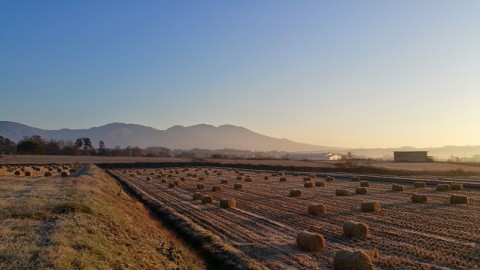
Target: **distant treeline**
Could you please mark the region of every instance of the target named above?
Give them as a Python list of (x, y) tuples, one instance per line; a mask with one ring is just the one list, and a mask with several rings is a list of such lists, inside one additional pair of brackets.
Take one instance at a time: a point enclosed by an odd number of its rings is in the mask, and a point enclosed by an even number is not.
[(229, 149), (212, 150), (202, 149), (180, 150), (173, 150), (163, 147), (150, 147), (143, 149), (136, 146), (132, 147), (128, 146), (124, 148), (117, 146), (113, 148), (108, 148), (103, 141), (99, 141), (98, 147), (94, 147), (90, 138), (87, 137), (74, 140), (47, 140), (37, 135), (29, 137), (25, 137), (17, 143), (7, 138), (0, 136), (0, 154), (50, 155), (68, 155), (127, 156), (168, 157), (199, 158), (217, 158), (221, 159), (226, 158), (261, 159), (288, 159), (288, 153), (281, 151), (256, 151)]
[(128, 146), (124, 148), (117, 146), (114, 148), (107, 148), (104, 142), (100, 141), (98, 146), (96, 149), (92, 144), (91, 139), (87, 137), (83, 138), (77, 138), (75, 141), (71, 140), (46, 140), (40, 136), (36, 135), (29, 137), (24, 137), (21, 141), (17, 143), (0, 135), (0, 154), (16, 154), (39, 155), (87, 155), (110, 156), (141, 156), (164, 157), (171, 157), (172, 155), (170, 149), (162, 147), (152, 147), (145, 149), (138, 147), (134, 147)]

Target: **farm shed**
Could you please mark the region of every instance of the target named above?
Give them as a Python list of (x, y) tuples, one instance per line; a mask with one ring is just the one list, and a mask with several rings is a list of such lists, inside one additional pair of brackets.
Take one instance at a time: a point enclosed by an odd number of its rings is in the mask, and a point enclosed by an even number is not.
[(428, 162), (428, 160), (427, 151), (394, 151), (394, 161), (397, 162)]

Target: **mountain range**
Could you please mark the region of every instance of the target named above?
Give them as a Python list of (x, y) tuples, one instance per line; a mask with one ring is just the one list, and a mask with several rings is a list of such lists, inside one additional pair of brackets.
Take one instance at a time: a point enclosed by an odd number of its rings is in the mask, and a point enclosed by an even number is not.
[(427, 150), (429, 155), (445, 160), (453, 156), (462, 157), (471, 157), (480, 154), (480, 146), (452, 146), (421, 148), (410, 147), (390, 148), (366, 148), (352, 149), (308, 144), (296, 142), (286, 139), (280, 139), (260, 134), (240, 126), (228, 125), (215, 126), (204, 124), (195, 125), (186, 127), (177, 125), (165, 130), (161, 130), (136, 124), (114, 123), (86, 129), (69, 129), (49, 130), (37, 128), (14, 122), (6, 121), (0, 121), (0, 135), (14, 141), (18, 142), (26, 136), (39, 135), (45, 139), (66, 140), (74, 140), (81, 137), (89, 137), (92, 141), (94, 146), (98, 146), (98, 141), (103, 140), (108, 148), (134, 146), (144, 148), (158, 146), (166, 147), (172, 149), (182, 149), (187, 150), (196, 148), (213, 150), (220, 149), (230, 149), (260, 151), (273, 151), (302, 152), (306, 155), (317, 152), (333, 152), (341, 154), (351, 151), (356, 156), (374, 158), (393, 158), (393, 151), (404, 151)]
[(132, 146), (137, 146), (143, 148), (157, 146), (166, 147), (172, 149), (191, 149), (195, 148), (208, 149), (233, 149), (257, 151), (269, 151), (273, 150), (284, 151), (290, 151), (336, 150), (338, 148), (300, 143), (285, 139), (280, 139), (267, 136), (254, 132), (243, 127), (231, 125), (223, 125), (216, 127), (211, 125), (203, 124), (185, 127), (177, 125), (165, 130), (160, 130), (149, 127), (136, 124), (113, 123), (98, 127), (94, 127), (86, 129), (70, 129), (48, 130), (32, 127), (18, 123), (6, 121), (0, 121), (0, 135), (14, 141), (18, 142), (26, 136), (38, 135), (45, 139), (66, 140), (74, 140), (81, 137), (89, 137), (95, 146), (102, 139), (108, 148), (113, 148), (117, 146), (123, 147)]

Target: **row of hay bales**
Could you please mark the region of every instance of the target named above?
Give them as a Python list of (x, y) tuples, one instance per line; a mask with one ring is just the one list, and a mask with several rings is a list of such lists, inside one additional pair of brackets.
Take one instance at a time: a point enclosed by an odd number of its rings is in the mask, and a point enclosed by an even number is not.
[[(67, 177), (71, 175), (71, 173), (75, 173), (81, 166), (77, 164), (73, 164), (71, 165), (52, 165), (38, 166), (34, 165), (28, 166), (13, 166), (9, 165), (5, 166), (8, 172), (15, 176), (20, 177), (32, 177), (39, 176), (50, 177), (54, 175), (54, 173), (59, 173), (63, 177)], [(3, 170), (3, 165), (2, 168)]]
[[(220, 207), (226, 209), (236, 208), (237, 203), (235, 199), (233, 198), (222, 198), (221, 200), (220, 198), (219, 205)], [(199, 192), (195, 192), (192, 197), (195, 202), (195, 200), (199, 200), (204, 204), (212, 204), (214, 200), (213, 201), (213, 197), (209, 195), (205, 195)]]
[[(341, 250), (334, 253), (333, 268), (336, 269), (375, 269), (375, 267), (372, 260), (378, 257), (378, 251), (376, 250), (371, 251), (359, 250)], [(306, 231), (302, 231), (297, 234), (296, 243), (300, 249), (312, 252), (326, 251), (327, 243), (323, 235)], [(346, 237), (353, 238), (358, 238), (367, 237), (369, 234), (369, 228), (367, 224), (350, 220), (343, 223), (343, 232)]]

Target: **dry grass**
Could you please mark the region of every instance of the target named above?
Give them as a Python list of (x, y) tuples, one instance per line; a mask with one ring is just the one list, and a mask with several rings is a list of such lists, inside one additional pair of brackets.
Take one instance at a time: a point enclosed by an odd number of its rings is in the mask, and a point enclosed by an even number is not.
[(303, 232), (299, 232), (297, 235), (297, 240), (296, 238), (297, 246), (300, 248), (309, 251), (316, 252), (327, 249), (326, 248), (326, 242), (323, 236), (319, 234), (307, 232), (305, 231)]
[(400, 192), (404, 191), (404, 187), (403, 185), (393, 184), (392, 187), (392, 191), (396, 192)]
[(366, 195), (368, 192), (367, 188), (365, 187), (357, 187), (356, 190), (356, 194), (362, 195)]
[(335, 195), (338, 196), (349, 196), (350, 194), (351, 193), (347, 190), (341, 189), (336, 189), (335, 191)]
[(468, 198), (466, 196), (458, 195), (451, 195), (450, 199), (450, 203), (453, 204), (467, 204), (468, 202)]
[(231, 198), (224, 198), (220, 200), (220, 204), (219, 202), (221, 208), (227, 209), (231, 208), (235, 208), (237, 204), (235, 199)]
[(426, 188), (426, 184), (425, 182), (421, 182), (417, 181), (418, 182), (414, 182), (414, 188)]
[(377, 212), (381, 210), (381, 206), (380, 202), (363, 202), (361, 205), (361, 211), (364, 212)]
[(353, 269), (370, 270), (376, 269), (374, 266), (370, 257), (366, 252), (362, 251), (354, 251), (342, 250), (335, 253), (334, 260), (334, 269), (337, 270)]
[(343, 230), (344, 234), (348, 237), (364, 237), (368, 235), (369, 233), (369, 229), (367, 224), (359, 222), (353, 221), (346, 221), (343, 225)]
[(292, 197), (300, 197), (302, 195), (302, 191), (298, 189), (294, 189), (290, 191), (289, 196)]
[(445, 192), (449, 191), (451, 190), (451, 186), (448, 184), (438, 184), (436, 187), (436, 191)]
[(427, 203), (428, 199), (428, 197), (424, 194), (412, 194), (411, 199), (412, 202), (417, 203)]
[(308, 206), (307, 210), (310, 215), (321, 215), (326, 213), (326, 209), (324, 205), (320, 204), (316, 203), (318, 204), (312, 204), (308, 205)]
[(121, 190), (113, 180), (104, 174), (97, 167), (92, 167), (84, 174), (77, 177), (61, 178), (57, 176), (48, 178), (40, 177), (31, 178), (3, 177), (0, 182), (0, 269), (173, 269), (181, 269), (204, 268), (202, 261), (186, 249), (156, 221), (150, 218), (148, 211), (139, 203), (133, 200)]

